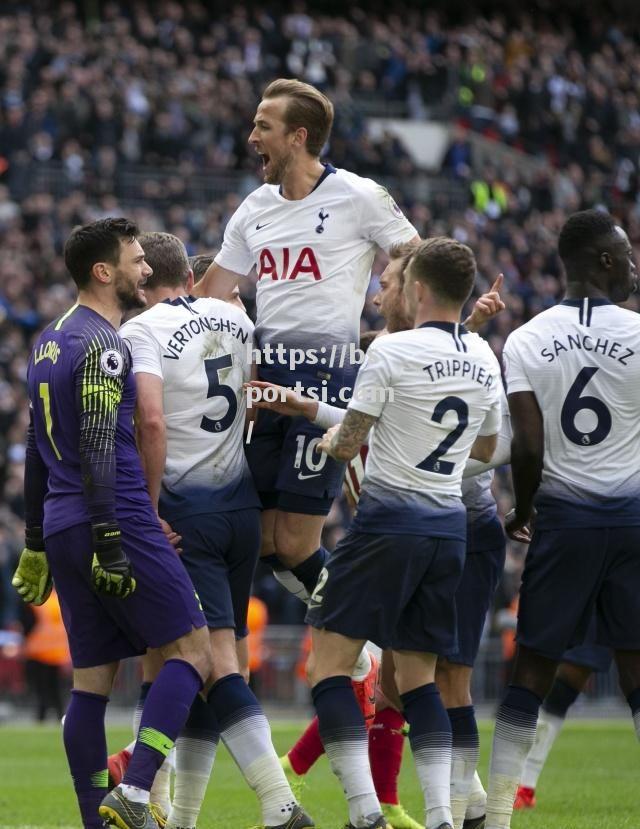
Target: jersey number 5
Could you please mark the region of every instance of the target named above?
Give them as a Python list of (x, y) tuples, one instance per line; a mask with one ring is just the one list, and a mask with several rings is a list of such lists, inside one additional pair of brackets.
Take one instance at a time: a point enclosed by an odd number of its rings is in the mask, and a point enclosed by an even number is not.
[[(593, 446), (602, 442), (608, 435), (612, 426), (612, 419), (610, 411), (604, 402), (598, 398), (581, 394), (591, 379), (599, 369), (595, 367), (584, 367), (577, 376), (568, 393), (561, 410), (561, 428), (566, 437), (573, 443), (580, 446)], [(596, 424), (590, 432), (577, 429), (575, 421), (579, 412), (584, 410), (592, 411), (596, 418)]]
[(468, 424), (468, 407), (465, 401), (455, 396), (450, 396), (443, 399), (436, 405), (431, 420), (440, 424), (448, 411), (456, 411), (458, 418), (458, 424), (423, 461), (417, 464), (417, 468), (434, 473), (445, 475), (451, 475), (456, 464), (441, 459), (460, 437)]
[(220, 383), (219, 372), (232, 366), (232, 359), (229, 353), (216, 358), (205, 359), (204, 363), (208, 381), (208, 388), (207, 399), (214, 397), (223, 397), (228, 403), (228, 410), (222, 418), (216, 420), (204, 415), (200, 424), (200, 428), (209, 432), (218, 433), (230, 428), (235, 419), (238, 407), (236, 394), (230, 386)]

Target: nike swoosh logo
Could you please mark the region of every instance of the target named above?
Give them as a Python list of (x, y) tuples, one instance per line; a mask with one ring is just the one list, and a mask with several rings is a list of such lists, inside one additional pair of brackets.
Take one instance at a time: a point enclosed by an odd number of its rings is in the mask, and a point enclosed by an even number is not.
[(299, 480), (303, 480), (318, 477), (322, 474), (321, 473), (307, 474), (302, 473), (298, 473), (298, 478)]
[(257, 231), (271, 224), (273, 222), (267, 222), (269, 223), (257, 224), (255, 229)]

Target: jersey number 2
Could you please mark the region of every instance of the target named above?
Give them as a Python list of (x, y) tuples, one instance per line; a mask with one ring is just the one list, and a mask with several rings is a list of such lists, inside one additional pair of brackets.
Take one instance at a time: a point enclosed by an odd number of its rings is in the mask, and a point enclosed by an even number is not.
[(214, 397), (223, 397), (228, 403), (228, 410), (222, 418), (216, 420), (204, 415), (200, 424), (200, 428), (209, 432), (218, 433), (226, 430), (233, 424), (237, 411), (237, 398), (235, 392), (230, 386), (220, 383), (219, 372), (232, 366), (232, 355), (226, 354), (217, 358), (205, 359), (204, 363), (208, 381), (208, 388), (207, 399)]
[(417, 468), (434, 473), (445, 475), (453, 474), (455, 463), (441, 459), (460, 437), (468, 424), (468, 407), (465, 401), (455, 396), (450, 396), (443, 399), (436, 405), (431, 420), (437, 423), (441, 423), (445, 414), (449, 411), (456, 411), (458, 418), (458, 424), (423, 461), (417, 464)]
[[(612, 419), (610, 411), (604, 402), (597, 397), (580, 395), (593, 376), (599, 369), (595, 367), (584, 367), (578, 374), (568, 393), (561, 410), (561, 428), (566, 437), (573, 443), (580, 446), (593, 446), (602, 442), (610, 432), (612, 425)], [(575, 422), (577, 414), (584, 410), (592, 411), (596, 418), (596, 426), (589, 432), (577, 429)]]

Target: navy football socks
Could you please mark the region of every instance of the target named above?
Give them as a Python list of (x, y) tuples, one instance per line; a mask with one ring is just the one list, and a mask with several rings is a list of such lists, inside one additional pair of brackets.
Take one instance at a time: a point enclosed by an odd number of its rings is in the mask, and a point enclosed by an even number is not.
[(63, 732), (64, 744), (78, 802), (83, 825), (87, 829), (102, 829), (104, 823), (97, 812), (102, 800), (107, 794), (108, 775), (107, 766), (107, 748), (104, 721), (108, 698), (100, 695), (73, 689), (65, 718)]
[(171, 659), (166, 662), (149, 690), (143, 710), (136, 744), (127, 770), (123, 779), (123, 784), (137, 787), (146, 791), (150, 790), (157, 770), (171, 750), (175, 740), (186, 722), (191, 706), (196, 695), (202, 687), (202, 681), (196, 669), (188, 662), (178, 659)]

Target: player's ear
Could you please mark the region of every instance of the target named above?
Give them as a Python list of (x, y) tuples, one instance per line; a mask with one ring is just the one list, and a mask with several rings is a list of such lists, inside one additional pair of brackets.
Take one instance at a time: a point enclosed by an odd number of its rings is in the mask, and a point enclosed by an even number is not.
[(607, 252), (602, 252), (600, 255), (599, 260), (602, 267), (607, 270), (612, 267), (613, 261), (611, 255)]
[(193, 270), (190, 267), (189, 270), (186, 282), (185, 287), (187, 294), (191, 294), (195, 282)]
[(102, 262), (96, 262), (91, 269), (91, 275), (98, 280), (101, 284), (109, 284), (111, 281), (111, 272), (108, 263)]
[(293, 144), (296, 146), (304, 147), (306, 143), (308, 135), (308, 130), (304, 127), (298, 127), (294, 132), (294, 137)]

